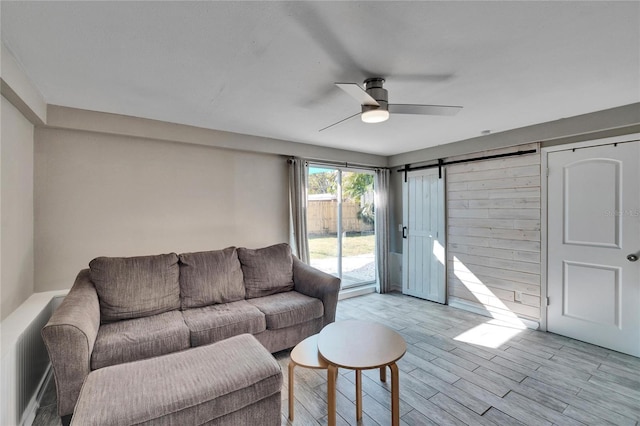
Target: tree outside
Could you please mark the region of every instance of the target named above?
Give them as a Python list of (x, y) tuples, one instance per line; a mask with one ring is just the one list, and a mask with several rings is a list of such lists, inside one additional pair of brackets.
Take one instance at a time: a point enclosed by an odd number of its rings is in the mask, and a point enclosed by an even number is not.
[(336, 170), (318, 168), (314, 167), (309, 167), (308, 184), (308, 194), (337, 194), (337, 177), (338, 171)]
[(373, 174), (348, 172), (343, 174), (343, 195), (348, 197), (356, 203), (360, 205), (360, 210), (357, 216), (366, 223), (370, 224), (374, 223), (375, 216), (374, 211), (373, 192), (374, 194), (374, 178)]
[[(352, 201), (360, 206), (358, 214), (359, 219), (368, 224), (373, 224), (375, 218), (373, 197), (374, 185), (374, 178), (373, 174), (353, 172), (343, 172), (342, 177), (342, 183), (343, 201)], [(308, 185), (308, 193), (313, 195), (316, 194), (337, 194), (338, 180), (338, 170), (313, 167), (309, 168)]]

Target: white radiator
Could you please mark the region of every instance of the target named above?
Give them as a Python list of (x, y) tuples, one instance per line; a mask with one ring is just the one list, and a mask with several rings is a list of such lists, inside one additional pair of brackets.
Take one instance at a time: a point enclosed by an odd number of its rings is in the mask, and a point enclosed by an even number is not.
[(2, 354), (0, 369), (1, 380), (0, 399), (0, 425), (4, 426), (23, 425), (30, 425), (33, 420), (38, 404), (37, 397), (40, 389), (45, 379), (50, 365), (47, 352), (40, 334), (41, 330), (61, 301), (65, 292), (55, 292), (37, 293), (33, 295), (3, 321), (0, 330), (2, 342), (1, 350)]

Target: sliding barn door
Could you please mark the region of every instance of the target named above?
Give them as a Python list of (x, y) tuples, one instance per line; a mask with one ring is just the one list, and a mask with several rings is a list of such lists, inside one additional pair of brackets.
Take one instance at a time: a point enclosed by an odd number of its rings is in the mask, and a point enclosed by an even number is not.
[(548, 330), (560, 334), (636, 356), (640, 356), (640, 263), (637, 259), (640, 255), (640, 141), (548, 153), (548, 176)]
[(445, 248), (445, 209), (444, 176), (439, 178), (437, 169), (429, 169), (419, 171), (409, 172), (403, 190), (403, 293), (441, 303), (445, 303), (446, 299)]

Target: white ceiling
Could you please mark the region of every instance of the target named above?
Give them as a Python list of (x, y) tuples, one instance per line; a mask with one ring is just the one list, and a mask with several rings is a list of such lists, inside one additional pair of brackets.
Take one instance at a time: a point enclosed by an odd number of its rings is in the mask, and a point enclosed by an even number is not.
[[(1, 37), (48, 103), (92, 110), (117, 113), (203, 127), (385, 155), (391, 155), (478, 136), (484, 130), (496, 132), (633, 103), (640, 101), (640, 2), (176, 2), (13, 2), (1, 1)], [(359, 111), (359, 104), (332, 84), (336, 82), (362, 82), (366, 77), (385, 76), (390, 103), (457, 104), (465, 107), (456, 117), (393, 116), (385, 123), (370, 125), (355, 119), (321, 133), (317, 130)]]

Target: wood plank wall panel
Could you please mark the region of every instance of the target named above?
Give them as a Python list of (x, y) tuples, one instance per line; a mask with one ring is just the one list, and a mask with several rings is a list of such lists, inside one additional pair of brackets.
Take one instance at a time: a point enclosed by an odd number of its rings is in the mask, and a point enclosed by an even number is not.
[[(486, 152), (465, 156), (469, 158), (534, 149), (539, 149), (535, 154), (457, 164), (446, 167), (447, 220), (448, 242), (448, 296), (450, 304), (457, 301), (501, 314), (515, 315), (538, 321), (540, 316), (541, 220), (541, 183), (540, 154), (538, 143)], [(446, 161), (457, 160), (466, 157), (454, 157)]]

